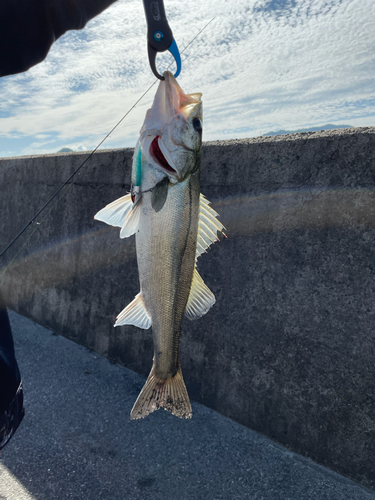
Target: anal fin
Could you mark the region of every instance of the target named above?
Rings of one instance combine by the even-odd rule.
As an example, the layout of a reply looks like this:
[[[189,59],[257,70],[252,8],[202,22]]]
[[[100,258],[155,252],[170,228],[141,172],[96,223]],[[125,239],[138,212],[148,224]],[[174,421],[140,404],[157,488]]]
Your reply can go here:
[[[143,329],[147,329],[151,327],[151,319],[146,309],[141,293],[139,293],[134,299],[117,317],[116,324],[113,326],[133,325]]]

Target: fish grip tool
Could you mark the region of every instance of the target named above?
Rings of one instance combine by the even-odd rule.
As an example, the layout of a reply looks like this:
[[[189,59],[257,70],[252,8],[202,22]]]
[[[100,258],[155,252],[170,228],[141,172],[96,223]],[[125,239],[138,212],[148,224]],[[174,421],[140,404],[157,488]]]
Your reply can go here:
[[[156,67],[156,57],[158,52],[163,52],[167,50],[171,53],[175,60],[177,67],[176,73],[174,75],[175,79],[179,76],[181,69],[181,57],[171,29],[166,18],[163,0],[143,0],[143,2],[148,30],[147,34],[149,63],[154,74],[159,80],[164,80],[164,76],[160,75]]]

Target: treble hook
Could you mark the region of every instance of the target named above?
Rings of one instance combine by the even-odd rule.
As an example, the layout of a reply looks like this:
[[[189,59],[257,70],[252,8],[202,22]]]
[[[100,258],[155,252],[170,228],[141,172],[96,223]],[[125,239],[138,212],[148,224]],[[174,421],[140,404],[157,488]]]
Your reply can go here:
[[[172,54],[176,62],[177,70],[174,77],[177,78],[181,70],[181,57],[176,43],[173,37],[173,33],[168,24],[166,17],[163,0],[143,0],[144,7],[148,30],[147,36],[148,44],[148,56],[150,65],[153,72],[156,77],[161,80],[164,80],[164,76],[160,75],[156,68],[156,57],[158,52],[163,52],[167,50]]]

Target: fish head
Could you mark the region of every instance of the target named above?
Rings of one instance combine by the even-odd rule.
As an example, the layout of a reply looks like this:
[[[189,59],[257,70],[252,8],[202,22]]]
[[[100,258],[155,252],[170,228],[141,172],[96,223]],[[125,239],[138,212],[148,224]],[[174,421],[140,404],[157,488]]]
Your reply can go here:
[[[168,176],[172,183],[180,182],[199,168],[202,143],[202,106],[201,93],[185,94],[172,74],[166,71],[164,75],[165,80],[161,81],[157,90],[152,107],[148,111],[141,132],[140,140],[143,154],[151,165]]]

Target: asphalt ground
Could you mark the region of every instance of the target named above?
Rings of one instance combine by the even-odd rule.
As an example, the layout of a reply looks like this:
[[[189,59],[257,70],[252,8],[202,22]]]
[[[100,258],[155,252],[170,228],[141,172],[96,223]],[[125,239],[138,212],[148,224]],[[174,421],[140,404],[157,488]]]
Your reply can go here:
[[[111,363],[98,355],[10,311],[17,355],[24,383],[26,415],[18,431],[3,451],[0,463],[0,500],[60,500],[64,499],[87,500],[277,500],[375,500],[375,493],[366,490],[351,481],[293,453],[251,430],[244,427],[197,403],[192,402],[193,416],[192,420],[181,420],[160,409],[143,420],[130,421],[129,415],[133,404],[144,382],[143,378],[132,371]]]

